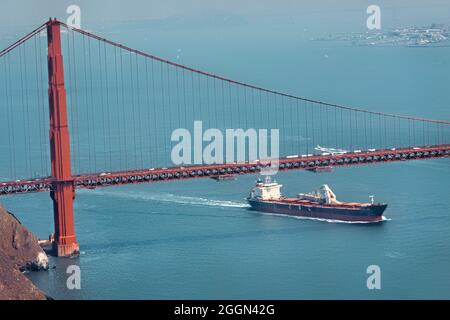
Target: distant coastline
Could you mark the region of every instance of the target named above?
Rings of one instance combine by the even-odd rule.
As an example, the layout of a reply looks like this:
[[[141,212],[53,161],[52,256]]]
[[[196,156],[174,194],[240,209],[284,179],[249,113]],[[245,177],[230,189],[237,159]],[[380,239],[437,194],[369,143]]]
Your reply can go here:
[[[332,41],[349,42],[355,45],[362,46],[380,46],[385,47],[394,46],[423,47],[450,46],[450,28],[448,25],[440,24],[430,24],[432,25],[418,27],[412,26],[393,28],[386,31],[382,30],[377,30],[361,32],[341,33],[331,34],[310,39],[313,41]]]

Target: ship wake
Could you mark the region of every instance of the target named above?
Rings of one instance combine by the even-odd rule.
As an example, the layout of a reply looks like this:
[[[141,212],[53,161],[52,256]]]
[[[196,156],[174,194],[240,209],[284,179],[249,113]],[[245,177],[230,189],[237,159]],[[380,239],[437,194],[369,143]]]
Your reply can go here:
[[[242,208],[249,208],[250,206],[246,203],[233,201],[210,199],[205,198],[201,197],[181,196],[168,193],[144,193],[112,192],[108,191],[94,190],[94,192],[90,191],[86,194],[101,196],[108,196],[117,198],[137,200],[145,201],[166,202],[174,203],[179,204],[199,206],[221,207]]]

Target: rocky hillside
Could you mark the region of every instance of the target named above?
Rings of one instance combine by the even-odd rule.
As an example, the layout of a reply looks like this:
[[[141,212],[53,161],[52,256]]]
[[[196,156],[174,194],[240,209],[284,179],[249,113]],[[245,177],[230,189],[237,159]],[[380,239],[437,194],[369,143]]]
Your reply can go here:
[[[46,295],[39,290],[34,284],[15,267],[10,258],[1,252],[0,253],[0,300],[43,300],[47,299]]]
[[[36,237],[25,228],[15,216],[0,207],[0,299],[46,299],[45,294],[40,291],[21,271],[26,270],[37,270],[48,269],[48,257],[39,245]]]

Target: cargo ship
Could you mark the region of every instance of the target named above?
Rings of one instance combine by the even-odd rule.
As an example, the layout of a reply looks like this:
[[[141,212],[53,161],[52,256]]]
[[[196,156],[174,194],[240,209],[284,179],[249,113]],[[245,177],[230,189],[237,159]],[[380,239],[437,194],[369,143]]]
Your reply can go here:
[[[313,218],[329,220],[359,222],[379,222],[384,220],[383,214],[388,204],[375,202],[372,195],[369,203],[347,202],[338,201],[335,195],[328,185],[323,185],[319,188],[311,193],[299,194],[294,198],[289,198],[282,196],[281,191],[282,185],[276,182],[272,182],[270,176],[266,176],[265,181],[259,179],[247,198],[252,210],[270,213],[309,218]]]

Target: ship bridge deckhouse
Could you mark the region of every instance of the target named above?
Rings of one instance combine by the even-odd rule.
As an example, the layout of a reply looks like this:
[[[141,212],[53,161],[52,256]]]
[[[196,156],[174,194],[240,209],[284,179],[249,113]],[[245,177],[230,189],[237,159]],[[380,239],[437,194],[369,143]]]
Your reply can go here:
[[[277,183],[276,181],[272,182],[270,176],[266,176],[264,183],[263,183],[261,179],[258,179],[256,186],[252,191],[251,196],[253,198],[258,198],[262,200],[276,200],[281,198],[281,189],[282,185]]]

